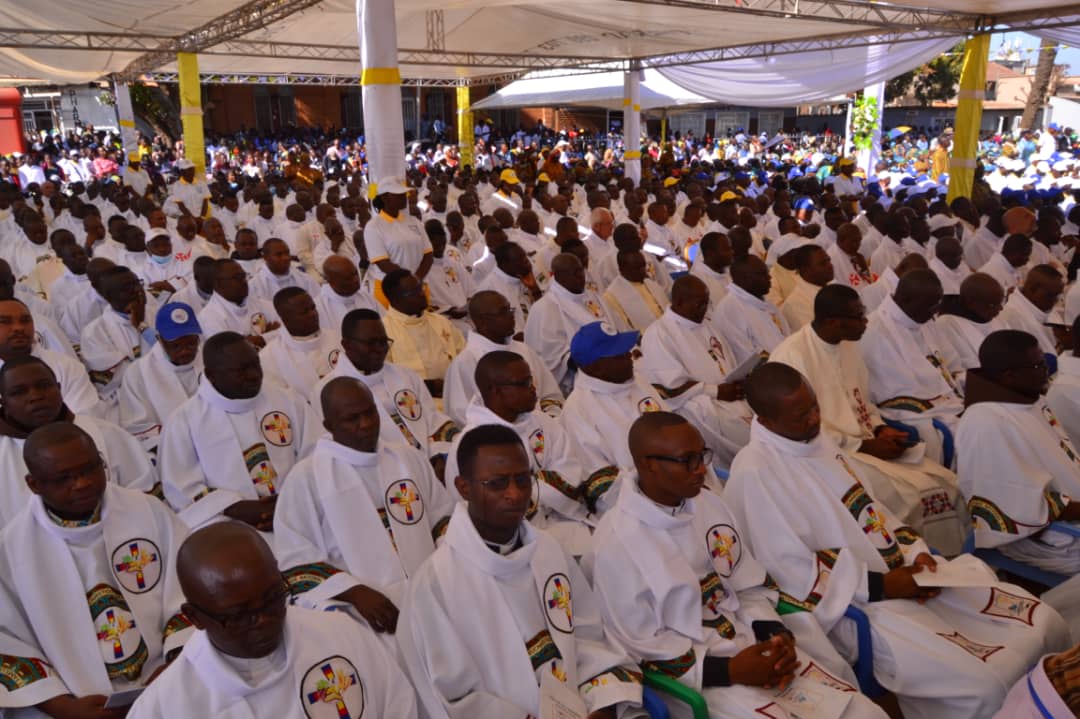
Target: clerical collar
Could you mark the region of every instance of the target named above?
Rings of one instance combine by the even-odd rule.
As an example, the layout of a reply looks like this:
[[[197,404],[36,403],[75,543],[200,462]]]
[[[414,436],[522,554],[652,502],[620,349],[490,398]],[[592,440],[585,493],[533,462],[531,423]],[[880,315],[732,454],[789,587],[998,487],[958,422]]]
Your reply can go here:
[[[63,518],[56,514],[46,506],[44,507],[47,516],[52,522],[58,526],[66,528],[73,528],[86,527],[98,523],[101,519],[102,506],[100,502],[88,518],[80,520],[68,520]]]
[[[521,535],[521,526],[519,525],[515,530],[513,537],[506,544],[491,542],[485,539],[481,538],[486,546],[494,552],[502,556],[506,556],[510,554],[523,546]]]

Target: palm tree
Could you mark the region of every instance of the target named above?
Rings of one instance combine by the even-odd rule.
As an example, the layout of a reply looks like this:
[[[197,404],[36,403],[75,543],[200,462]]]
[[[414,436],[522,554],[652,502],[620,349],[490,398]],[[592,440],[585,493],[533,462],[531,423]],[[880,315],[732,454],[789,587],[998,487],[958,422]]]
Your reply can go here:
[[[1042,40],[1036,70],[1032,86],[1029,92],[1020,124],[1021,128],[1034,129],[1036,114],[1046,103],[1053,73],[1059,44]]]

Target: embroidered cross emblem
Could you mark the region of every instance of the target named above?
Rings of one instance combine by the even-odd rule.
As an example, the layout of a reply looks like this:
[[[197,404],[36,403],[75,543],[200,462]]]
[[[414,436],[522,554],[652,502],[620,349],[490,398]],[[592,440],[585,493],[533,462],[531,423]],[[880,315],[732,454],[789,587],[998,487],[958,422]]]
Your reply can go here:
[[[406,516],[410,522],[414,519],[412,506],[418,499],[417,495],[410,489],[407,483],[402,482],[392,498],[390,500],[392,504],[399,505],[405,510]]]
[[[733,559],[732,550],[736,542],[735,538],[722,534],[715,529],[712,534],[713,538],[713,546],[711,552],[711,557],[719,559],[724,559],[728,564],[729,570],[733,567]]]
[[[330,703],[334,705],[340,719],[352,719],[344,698],[345,692],[358,681],[354,674],[336,674],[328,662],[320,668],[325,678],[319,681],[314,692],[309,692],[307,698],[309,704]]]
[[[886,527],[883,519],[872,506],[866,509],[866,517],[863,528],[864,534],[880,533],[886,541],[892,541]]]
[[[287,419],[279,413],[275,412],[269,415],[266,421],[264,421],[263,428],[265,432],[275,434],[278,438],[281,445],[289,444],[290,438],[289,433],[290,425]]]
[[[157,555],[151,552],[142,552],[136,542],[129,545],[129,554],[123,557],[120,563],[115,565],[117,571],[127,573],[134,574],[138,586],[141,590],[145,588],[145,577],[144,570],[146,566],[157,560]]]
[[[105,620],[100,626],[97,633],[97,637],[99,641],[112,641],[114,656],[117,660],[123,658],[123,650],[121,640],[122,635],[130,629],[134,627],[134,622],[129,622],[125,619],[116,615],[115,610],[111,608],[106,610],[104,614]]]
[[[565,612],[568,620],[572,622],[571,608],[570,601],[569,592],[565,590],[559,578],[555,578],[553,591],[548,601],[549,609],[559,609]]]

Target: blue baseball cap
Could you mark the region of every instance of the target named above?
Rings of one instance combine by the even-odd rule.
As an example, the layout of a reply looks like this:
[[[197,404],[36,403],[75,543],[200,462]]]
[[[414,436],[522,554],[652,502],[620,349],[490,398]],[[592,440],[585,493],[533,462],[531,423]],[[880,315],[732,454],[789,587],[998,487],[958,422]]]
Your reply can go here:
[[[570,344],[570,354],[575,363],[579,366],[586,366],[601,359],[620,356],[630,352],[637,343],[640,336],[638,331],[618,332],[605,323],[599,321],[583,325],[574,336]]]
[[[158,334],[164,341],[172,341],[182,337],[193,335],[201,335],[202,331],[191,306],[180,302],[166,303],[158,310],[155,321],[155,327]]]

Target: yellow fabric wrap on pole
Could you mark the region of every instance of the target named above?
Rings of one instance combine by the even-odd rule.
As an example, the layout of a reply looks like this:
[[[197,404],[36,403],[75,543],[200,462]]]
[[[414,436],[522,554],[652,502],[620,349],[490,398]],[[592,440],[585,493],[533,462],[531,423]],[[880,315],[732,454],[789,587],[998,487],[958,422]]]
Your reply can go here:
[[[982,114],[990,40],[990,34],[981,34],[966,40],[958,98],[950,170],[948,197],[949,202],[958,197],[970,197],[973,187],[979,136]]]
[[[474,166],[474,149],[475,143],[473,114],[471,110],[470,87],[466,85],[456,87],[457,117],[457,130],[460,159],[460,166],[464,168],[465,165]]]
[[[204,144],[203,112],[201,102],[201,91],[197,55],[193,53],[182,53],[177,53],[177,62],[182,125],[185,153],[185,158],[194,163],[197,176],[205,176],[206,156]]]

